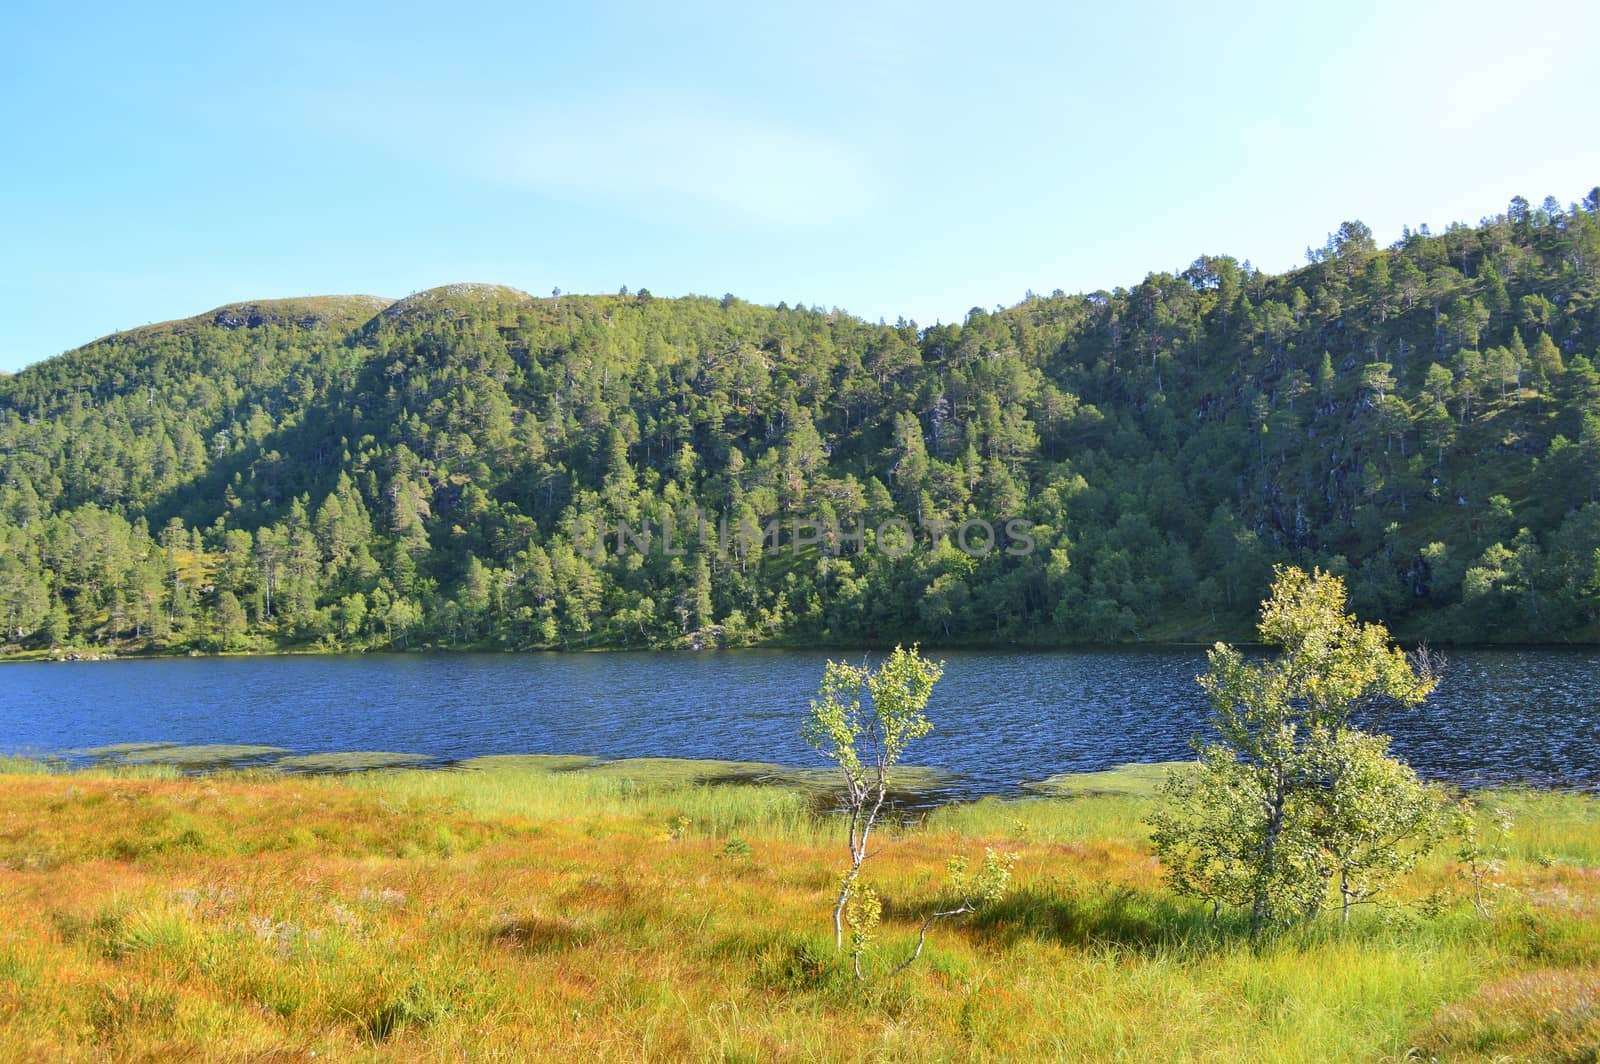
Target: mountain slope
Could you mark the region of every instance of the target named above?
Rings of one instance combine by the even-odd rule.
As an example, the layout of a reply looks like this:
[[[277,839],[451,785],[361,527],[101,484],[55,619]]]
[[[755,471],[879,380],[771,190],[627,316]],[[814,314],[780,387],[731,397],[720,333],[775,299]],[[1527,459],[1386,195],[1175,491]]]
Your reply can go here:
[[[1600,194],[1576,206],[1522,203],[1477,227],[1414,233],[1381,250],[1360,223],[1347,223],[1298,271],[1271,277],[1223,255],[1115,292],[1039,297],[950,326],[881,325],[820,309],[634,295],[537,298],[499,285],[450,285],[393,302],[365,296],[244,304],[108,338],[0,381],[0,631],[15,648],[98,642],[123,647],[460,644],[516,647],[691,642],[1061,642],[1238,635],[1277,561],[1317,564],[1348,575],[1356,608],[1430,639],[1595,640],[1600,601],[1600,373]],[[741,521],[776,538],[737,536]],[[634,531],[619,553],[617,522]]]

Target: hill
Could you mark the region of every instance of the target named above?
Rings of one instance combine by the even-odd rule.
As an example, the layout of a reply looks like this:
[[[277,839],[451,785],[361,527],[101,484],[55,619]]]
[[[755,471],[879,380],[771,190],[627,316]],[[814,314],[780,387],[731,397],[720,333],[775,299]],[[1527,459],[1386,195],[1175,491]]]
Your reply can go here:
[[[1600,189],[1574,205],[1513,203],[1503,215],[1378,247],[1363,224],[1346,223],[1297,270],[1275,277],[1220,255],[1122,290],[1037,296],[948,325],[874,324],[835,310],[695,297],[533,295],[494,285],[453,285],[391,301],[358,296],[247,303],[106,338],[0,381],[0,632],[11,649],[462,645],[508,647],[705,644],[1029,643],[1208,638],[1241,634],[1276,562],[1316,565],[1347,575],[1358,612],[1388,619],[1400,635],[1438,640],[1594,641],[1600,634]]]
[[[182,333],[207,325],[225,329],[256,328],[273,324],[291,326],[307,330],[326,328],[344,332],[367,321],[376,313],[394,304],[393,300],[371,295],[345,295],[266,300],[229,304],[189,318],[152,324],[104,337],[95,343],[117,342],[134,343],[153,340],[165,334]]]

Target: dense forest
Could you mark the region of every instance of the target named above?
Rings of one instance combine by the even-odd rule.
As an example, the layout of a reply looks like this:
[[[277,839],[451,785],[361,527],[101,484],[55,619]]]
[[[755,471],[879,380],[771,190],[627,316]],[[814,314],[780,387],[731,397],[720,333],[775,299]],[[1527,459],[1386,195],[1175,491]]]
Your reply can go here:
[[[345,296],[245,304],[112,336],[0,379],[0,642],[13,651],[430,647],[556,647],[789,644],[1032,644],[1206,638],[1245,632],[1278,561],[1344,574],[1358,614],[1386,619],[1402,638],[1594,642],[1600,628],[1600,188],[1575,205],[1514,199],[1505,214],[1438,233],[1410,231],[1384,249],[1361,223],[1344,223],[1299,269],[1274,277],[1223,255],[1107,293],[1032,295],[1010,308],[972,309],[961,324],[870,323],[836,310],[697,297],[531,295],[490,285],[453,285],[400,300]],[[1026,530],[1026,548],[956,534],[977,518]]]

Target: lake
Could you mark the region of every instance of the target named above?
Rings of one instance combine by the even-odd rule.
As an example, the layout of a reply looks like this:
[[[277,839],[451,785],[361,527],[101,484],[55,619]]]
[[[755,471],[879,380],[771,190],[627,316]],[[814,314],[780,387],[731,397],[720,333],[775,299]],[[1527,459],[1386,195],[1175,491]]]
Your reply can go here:
[[[819,764],[797,732],[827,655],[822,652],[738,651],[705,653],[303,656],[0,664],[0,751],[35,755],[129,741],[267,744],[303,752],[387,750],[451,759],[498,753],[577,753],[604,757],[663,756]],[[1183,647],[1035,653],[954,652],[928,711],[936,730],[917,747],[913,761],[956,773],[958,794],[1016,793],[1020,784],[1060,773],[1188,757],[1187,738],[1205,724],[1206,705],[1193,677],[1204,667],[1203,651]],[[1441,687],[1423,710],[1389,718],[1396,750],[1426,775],[1472,785],[1512,782],[1600,790],[1600,650],[1538,649],[1452,650]]]

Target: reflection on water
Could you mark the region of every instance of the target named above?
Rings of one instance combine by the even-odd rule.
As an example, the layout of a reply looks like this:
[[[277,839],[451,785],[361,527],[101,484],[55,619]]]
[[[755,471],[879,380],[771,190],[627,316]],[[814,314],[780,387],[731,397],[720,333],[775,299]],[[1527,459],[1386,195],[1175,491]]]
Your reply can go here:
[[[604,757],[665,756],[814,764],[797,731],[827,655],[820,652],[747,651],[693,654],[466,655],[185,659],[0,666],[0,750],[40,753],[135,740],[274,745],[306,753],[348,750],[403,751],[450,759],[493,753],[585,753]],[[1204,665],[1203,652],[1185,648],[1046,653],[953,653],[929,711],[936,731],[917,748],[915,761],[959,774],[966,793],[1014,793],[1020,783],[1064,772],[1186,757],[1188,736],[1204,726],[1205,702],[1193,679]],[[1452,651],[1441,688],[1422,710],[1388,719],[1398,752],[1426,774],[1472,784],[1514,782],[1600,788],[1600,651],[1556,649]]]

